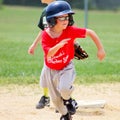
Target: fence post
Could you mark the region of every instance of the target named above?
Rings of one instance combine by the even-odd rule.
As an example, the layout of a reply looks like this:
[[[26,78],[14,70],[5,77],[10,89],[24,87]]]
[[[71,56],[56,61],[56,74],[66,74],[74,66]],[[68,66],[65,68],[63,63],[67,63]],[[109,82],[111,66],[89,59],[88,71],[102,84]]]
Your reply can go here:
[[[85,11],[84,16],[84,27],[87,28],[88,26],[88,0],[84,0],[84,13]]]

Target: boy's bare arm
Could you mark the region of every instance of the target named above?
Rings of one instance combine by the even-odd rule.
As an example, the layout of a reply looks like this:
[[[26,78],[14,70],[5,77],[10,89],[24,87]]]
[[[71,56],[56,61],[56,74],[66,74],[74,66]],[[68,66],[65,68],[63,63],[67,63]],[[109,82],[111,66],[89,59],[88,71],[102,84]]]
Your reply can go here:
[[[102,44],[99,37],[98,36],[93,30],[89,29],[87,29],[86,32],[87,36],[90,36],[93,41],[97,47],[98,49],[97,56],[100,61],[102,61],[103,60],[105,56],[105,52]]]
[[[39,32],[38,36],[36,38],[30,47],[29,46],[28,53],[33,55],[34,53],[34,51],[38,44],[39,43],[41,42],[41,32]]]

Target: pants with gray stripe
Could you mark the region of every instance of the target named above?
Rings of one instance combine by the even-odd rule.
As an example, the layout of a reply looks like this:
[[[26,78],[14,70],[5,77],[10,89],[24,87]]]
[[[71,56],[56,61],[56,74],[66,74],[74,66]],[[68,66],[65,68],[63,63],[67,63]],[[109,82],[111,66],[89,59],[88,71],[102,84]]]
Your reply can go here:
[[[46,88],[50,89],[49,90],[52,101],[58,111],[63,115],[65,115],[67,112],[66,106],[64,106],[62,98],[66,100],[68,100],[70,97],[74,89],[73,84],[75,77],[75,71],[73,62],[71,61],[66,67],[61,70],[55,70],[51,69],[44,64],[44,66],[41,73],[40,79],[40,83],[41,87]]]

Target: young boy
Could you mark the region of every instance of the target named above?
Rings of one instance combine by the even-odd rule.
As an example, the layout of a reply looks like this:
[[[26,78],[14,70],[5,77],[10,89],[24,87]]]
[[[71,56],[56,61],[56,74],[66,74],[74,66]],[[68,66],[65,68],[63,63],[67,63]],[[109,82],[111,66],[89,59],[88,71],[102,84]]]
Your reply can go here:
[[[51,3],[50,3],[46,9],[46,19],[48,23],[49,27],[43,31],[42,32],[42,36],[41,34],[42,39],[41,43],[44,54],[44,61],[45,61],[41,74],[40,78],[41,80],[41,86],[43,87],[47,87],[49,90],[52,101],[56,108],[61,114],[60,120],[72,120],[71,114],[72,116],[75,112],[75,108],[72,103],[71,97],[70,97],[74,89],[73,84],[75,77],[75,72],[74,65],[72,61],[74,57],[74,42],[76,38],[84,38],[88,36],[92,39],[98,49],[97,56],[100,61],[104,59],[105,55],[105,52],[101,42],[100,41],[99,37],[97,35],[94,31],[90,29],[80,28],[73,26],[73,18],[72,16],[74,13],[68,3],[64,1],[55,1]],[[72,113],[68,110],[74,111]]]
[[[45,87],[43,89],[43,94],[44,94],[40,99],[36,106],[37,109],[41,109],[45,107],[45,106],[49,106],[50,104],[50,97],[48,95],[48,89],[49,88]],[[48,27],[48,25],[46,19],[46,7],[43,11],[41,17],[40,15],[40,20],[38,24],[38,27],[42,30],[43,30]],[[38,43],[40,43],[41,39],[41,34],[40,36],[41,32],[39,32],[39,33],[35,40],[29,48],[28,53],[33,55],[34,53],[35,48],[36,48]],[[51,2],[56,1],[60,1],[58,0],[41,0],[41,2],[47,4],[48,6]],[[74,106],[75,104],[76,110],[78,106],[77,105],[77,101],[76,103],[75,99],[72,99]]]

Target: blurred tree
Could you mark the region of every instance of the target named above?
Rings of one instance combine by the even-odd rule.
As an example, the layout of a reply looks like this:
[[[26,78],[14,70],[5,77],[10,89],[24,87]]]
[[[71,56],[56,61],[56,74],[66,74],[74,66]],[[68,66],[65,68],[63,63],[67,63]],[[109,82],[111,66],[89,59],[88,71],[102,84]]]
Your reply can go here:
[[[3,0],[0,0],[0,8],[2,6],[3,2]]]
[[[97,8],[100,9],[116,9],[120,7],[120,0],[94,0],[95,3]]]
[[[120,0],[88,0],[89,3],[88,4],[89,7],[87,8],[92,9],[104,9],[102,10],[107,9],[119,9],[120,7]],[[5,4],[14,5],[19,5],[34,6],[41,6],[45,7],[44,6],[40,1],[41,0],[3,0],[4,5]],[[68,2],[69,2],[73,9],[74,8],[84,9],[84,0],[64,0]]]

